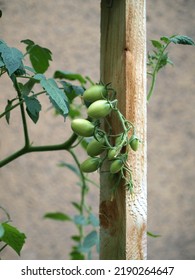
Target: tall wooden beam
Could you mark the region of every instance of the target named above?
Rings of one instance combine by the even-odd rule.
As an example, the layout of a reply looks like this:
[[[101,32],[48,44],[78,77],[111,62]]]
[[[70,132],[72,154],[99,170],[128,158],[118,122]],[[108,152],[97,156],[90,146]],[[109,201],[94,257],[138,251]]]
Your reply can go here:
[[[112,188],[114,183],[110,177],[108,172],[102,170],[100,176],[101,189],[100,194],[100,259],[109,260],[134,260],[146,259],[146,221],[147,217],[146,184],[147,167],[146,166],[146,21],[145,0],[113,0],[113,1],[101,0],[101,80],[105,83],[111,82],[113,88],[117,91],[118,106],[126,118],[134,124],[136,128],[136,133],[142,142],[137,152],[131,151],[129,157],[129,161],[132,171],[134,186],[134,194],[132,197],[127,189],[121,184],[115,196],[112,195]],[[119,125],[113,116],[111,123],[116,133],[119,129]]]

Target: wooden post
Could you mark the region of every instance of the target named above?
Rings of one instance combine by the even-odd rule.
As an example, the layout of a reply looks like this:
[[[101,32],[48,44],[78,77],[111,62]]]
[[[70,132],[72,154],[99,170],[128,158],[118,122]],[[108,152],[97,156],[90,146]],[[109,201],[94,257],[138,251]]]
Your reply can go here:
[[[118,106],[126,118],[134,124],[136,128],[136,133],[142,142],[137,152],[132,151],[129,157],[129,161],[132,171],[134,186],[134,196],[131,196],[129,192],[122,184],[118,189],[116,196],[112,198],[112,188],[114,183],[110,178],[109,174],[103,166],[100,176],[101,189],[100,194],[100,259],[109,260],[135,260],[146,259],[146,219],[147,215],[146,186],[146,174],[147,170],[146,165],[146,21],[145,0],[115,0],[111,1],[101,0],[101,80],[105,83],[111,82],[113,88],[117,91]],[[116,133],[119,129],[116,121],[113,117],[111,121]]]

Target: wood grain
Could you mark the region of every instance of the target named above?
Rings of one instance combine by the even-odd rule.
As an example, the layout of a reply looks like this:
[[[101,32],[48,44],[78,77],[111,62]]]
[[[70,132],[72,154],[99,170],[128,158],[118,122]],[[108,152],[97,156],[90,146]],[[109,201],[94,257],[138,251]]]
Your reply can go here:
[[[146,259],[146,222],[147,218],[146,183],[147,168],[146,155],[146,55],[146,21],[145,0],[113,0],[111,8],[107,6],[108,1],[102,0],[101,6],[101,80],[105,83],[111,82],[113,87],[117,92],[118,106],[127,119],[135,125],[137,134],[142,142],[138,151],[130,153],[128,160],[132,170],[134,185],[134,196],[130,195],[129,191],[125,189],[122,182],[115,196],[112,195],[112,188],[115,182],[116,178],[111,178],[109,174],[107,163],[102,167],[100,178],[101,187],[100,196],[100,259],[125,259],[129,260],[138,259]],[[115,133],[119,133],[120,126],[114,115],[110,120]]]

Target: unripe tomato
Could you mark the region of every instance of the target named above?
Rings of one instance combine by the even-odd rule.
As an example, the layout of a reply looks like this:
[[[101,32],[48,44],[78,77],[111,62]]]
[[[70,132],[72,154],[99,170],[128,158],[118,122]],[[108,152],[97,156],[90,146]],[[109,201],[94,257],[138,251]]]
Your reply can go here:
[[[113,161],[110,167],[110,173],[114,174],[119,172],[121,169],[124,163],[123,162],[121,159],[117,159]]]
[[[111,160],[115,158],[118,154],[118,152],[116,148],[115,147],[111,149],[108,151],[108,159]]]
[[[94,85],[92,86],[83,93],[83,97],[85,101],[93,102],[101,99],[105,99],[107,97],[108,93],[108,92],[105,87],[106,86],[100,85]]]
[[[94,132],[94,128],[95,128],[93,124],[89,121],[84,119],[74,119],[73,121],[72,119],[71,126],[72,130],[77,134],[81,136],[88,137],[92,136]]]
[[[100,158],[90,158],[86,159],[83,163],[81,163],[80,167],[81,171],[88,173],[96,171],[100,166],[101,160]]]
[[[106,116],[111,112],[112,108],[109,102],[105,100],[97,100],[88,107],[87,112],[90,117],[93,118],[97,119],[102,118]]]
[[[104,141],[102,140],[98,141],[95,139],[93,140],[88,144],[87,149],[87,154],[92,157],[99,155],[103,152],[105,147],[104,145]]]
[[[137,151],[139,146],[139,138],[138,140],[137,136],[133,135],[132,136],[129,141],[130,147],[131,145],[132,150]]]

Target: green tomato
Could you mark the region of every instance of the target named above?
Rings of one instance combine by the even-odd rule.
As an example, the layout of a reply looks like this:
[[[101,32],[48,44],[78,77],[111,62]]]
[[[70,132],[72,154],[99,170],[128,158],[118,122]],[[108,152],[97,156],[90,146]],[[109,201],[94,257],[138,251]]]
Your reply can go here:
[[[119,172],[124,164],[122,160],[121,159],[117,159],[113,161],[110,167],[110,173],[114,174]]]
[[[95,171],[100,167],[101,159],[96,157],[97,158],[89,158],[85,160],[85,161],[81,163],[80,167],[81,171],[86,173],[90,173]]]
[[[105,86],[101,85],[94,85],[92,86],[83,93],[83,97],[85,101],[93,102],[101,99],[105,99],[107,97],[108,93],[108,91],[107,91]]]
[[[104,140],[102,139],[99,141],[98,141],[95,139],[93,140],[88,144],[87,149],[87,154],[92,157],[99,155],[103,152],[105,147],[104,142]]]
[[[88,107],[87,112],[90,117],[93,118],[97,119],[105,117],[111,112],[112,108],[109,102],[105,100],[97,100]]]
[[[115,158],[118,154],[119,153],[117,149],[116,148],[116,147],[113,148],[108,151],[108,159],[111,160]]]
[[[80,136],[87,137],[88,137],[92,136],[94,132],[94,128],[95,128],[93,124],[89,121],[84,119],[73,119],[71,123],[71,127],[74,132]]]
[[[137,151],[139,146],[139,142],[140,142],[136,135],[132,135],[129,141],[130,147],[131,145],[132,150]]]

